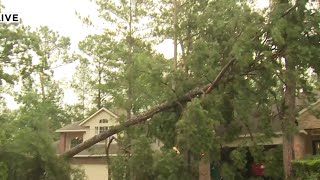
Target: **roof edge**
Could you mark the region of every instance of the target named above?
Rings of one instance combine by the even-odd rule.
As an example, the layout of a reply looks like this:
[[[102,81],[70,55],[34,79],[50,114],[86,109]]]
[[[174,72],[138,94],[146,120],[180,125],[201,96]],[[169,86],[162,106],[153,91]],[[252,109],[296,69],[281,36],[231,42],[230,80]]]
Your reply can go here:
[[[86,129],[70,130],[59,130],[59,129],[54,132],[86,132]]]
[[[301,110],[298,112],[299,116],[308,111],[308,109],[309,109],[316,105],[320,103],[320,99],[317,100],[317,101],[311,104],[305,108]]]
[[[103,107],[103,108],[100,109],[90,116],[81,122],[80,121],[79,126],[83,125],[83,124],[99,113],[102,111],[104,111],[108,113],[114,117],[115,118],[120,118],[118,116],[109,110]]]
[[[94,154],[92,155],[75,155],[72,157],[106,157],[106,154]],[[117,156],[117,154],[109,154],[109,156]]]

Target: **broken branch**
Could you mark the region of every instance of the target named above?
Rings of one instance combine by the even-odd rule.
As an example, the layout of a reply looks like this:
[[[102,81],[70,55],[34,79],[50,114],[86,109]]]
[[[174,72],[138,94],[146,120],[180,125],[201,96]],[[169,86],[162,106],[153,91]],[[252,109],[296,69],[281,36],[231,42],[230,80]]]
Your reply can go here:
[[[102,133],[98,134],[76,146],[59,155],[65,158],[70,158],[84,150],[101,141],[111,136],[120,132],[129,127],[146,121],[151,118],[155,115],[159,113],[167,110],[177,106],[177,102],[182,104],[190,101],[195,98],[204,94],[208,94],[218,85],[221,80],[233,63],[236,59],[231,59],[222,69],[216,77],[212,82],[203,86],[195,88],[184,95],[180,97],[173,101],[167,101],[156,106],[140,114],[129,119],[121,125],[114,126],[114,127]]]

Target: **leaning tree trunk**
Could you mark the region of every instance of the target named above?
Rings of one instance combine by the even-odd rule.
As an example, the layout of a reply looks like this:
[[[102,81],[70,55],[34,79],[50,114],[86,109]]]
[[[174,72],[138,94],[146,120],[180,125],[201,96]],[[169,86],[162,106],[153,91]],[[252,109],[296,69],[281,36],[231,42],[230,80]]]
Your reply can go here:
[[[285,179],[292,179],[292,166],[291,162],[293,159],[293,142],[294,134],[296,126],[295,122],[296,120],[295,113],[295,96],[296,88],[295,67],[294,62],[292,62],[292,59],[286,59],[286,61],[285,68],[286,66],[285,75],[285,95],[284,117],[282,126],[284,135],[283,136],[283,161],[284,173]]]

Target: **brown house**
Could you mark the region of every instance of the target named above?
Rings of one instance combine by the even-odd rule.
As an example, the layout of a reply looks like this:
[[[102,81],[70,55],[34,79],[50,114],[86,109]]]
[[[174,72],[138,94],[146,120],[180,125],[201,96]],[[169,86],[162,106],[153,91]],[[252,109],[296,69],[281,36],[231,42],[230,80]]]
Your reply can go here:
[[[309,106],[304,108],[299,111],[297,120],[299,133],[295,135],[294,140],[294,154],[296,159],[300,159],[308,155],[313,155],[320,154],[320,118],[316,116],[318,110],[320,112],[320,99]],[[249,133],[248,131],[244,130],[245,133],[239,136],[239,138],[234,141],[225,144],[226,147],[234,147],[251,145],[252,143],[251,135],[255,138],[264,135],[256,129],[259,129],[257,122],[249,122],[249,125],[252,131]],[[278,119],[274,119],[271,123],[273,131],[275,131],[276,136],[272,137],[270,141],[263,142],[261,145],[281,145],[283,141],[282,137],[281,126],[281,121]],[[241,126],[241,123],[238,125]]]

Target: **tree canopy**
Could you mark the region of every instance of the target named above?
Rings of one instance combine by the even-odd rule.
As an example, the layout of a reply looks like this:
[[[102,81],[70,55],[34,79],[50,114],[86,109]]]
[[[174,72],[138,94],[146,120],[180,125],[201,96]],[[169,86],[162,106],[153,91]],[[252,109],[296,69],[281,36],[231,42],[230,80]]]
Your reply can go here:
[[[210,163],[226,179],[248,179],[248,153],[253,161],[266,163],[266,175],[274,179],[292,179],[293,137],[298,132],[297,119],[299,108],[295,99],[304,96],[307,105],[314,102],[313,93],[318,91],[320,27],[320,17],[319,4],[313,1],[303,0],[298,1],[280,0],[270,1],[269,6],[263,9],[255,8],[255,1],[216,0],[160,0],[156,1],[146,0],[96,0],[99,15],[106,25],[102,33],[89,35],[78,44],[78,52],[73,55],[69,48],[71,41],[45,26],[34,29],[24,25],[0,24],[1,59],[0,64],[0,93],[12,96],[19,105],[17,110],[9,110],[4,100],[0,95],[0,125],[3,130],[0,134],[0,179],[77,179],[82,172],[72,170],[65,160],[101,141],[115,134],[124,133],[117,143],[129,152],[107,160],[114,179],[208,179],[210,175]],[[55,130],[69,123],[84,119],[102,106],[121,114],[119,125],[95,136],[58,156],[54,150],[53,145],[58,139]],[[71,62],[78,66],[71,82],[63,82],[54,78],[54,69]],[[172,46],[174,57],[169,60],[155,50],[155,46],[165,40],[173,40]],[[73,89],[79,100],[74,105],[63,104],[64,89]],[[282,132],[283,142],[282,148],[265,149],[260,145],[271,141]],[[244,144],[234,148],[225,146],[235,141],[245,134],[249,134],[250,138]],[[160,150],[154,151],[150,146],[156,139],[163,145]],[[278,129],[273,126],[279,124]]]

